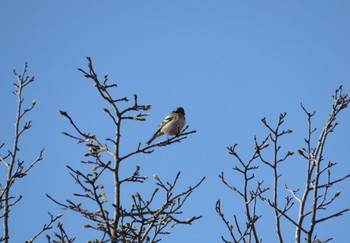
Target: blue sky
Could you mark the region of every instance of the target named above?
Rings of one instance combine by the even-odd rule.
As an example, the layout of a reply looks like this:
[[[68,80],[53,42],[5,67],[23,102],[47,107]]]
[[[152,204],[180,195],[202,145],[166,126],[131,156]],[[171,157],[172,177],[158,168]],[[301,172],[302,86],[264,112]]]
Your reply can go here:
[[[180,189],[193,184],[203,176],[207,177],[206,181],[194,194],[184,209],[184,218],[193,214],[203,215],[202,219],[190,227],[182,226],[175,228],[169,237],[164,237],[164,242],[220,242],[220,236],[226,232],[223,224],[215,213],[215,201],[221,198],[227,216],[243,211],[241,201],[220,183],[218,176],[223,170],[235,184],[241,182],[236,174],[230,173],[235,161],[227,154],[226,147],[238,142],[241,156],[248,159],[252,149],[254,135],[262,139],[266,133],[259,119],[265,117],[274,124],[280,112],[287,112],[285,127],[295,131],[283,140],[284,150],[298,150],[302,145],[307,129],[306,119],[299,105],[302,101],[309,110],[317,110],[314,124],[320,131],[331,107],[331,95],[341,83],[347,93],[350,89],[350,44],[350,3],[346,1],[256,1],[212,0],[198,1],[42,1],[0,1],[0,101],[2,105],[0,139],[10,147],[16,100],[12,94],[14,78],[12,69],[21,71],[26,60],[29,65],[29,73],[37,79],[25,92],[26,101],[37,100],[37,107],[30,115],[34,125],[22,141],[21,158],[28,160],[34,159],[41,148],[45,147],[44,161],[35,168],[30,175],[16,185],[15,192],[23,194],[25,199],[12,211],[12,235],[15,242],[23,242],[36,232],[47,219],[46,212],[61,213],[61,209],[45,198],[45,192],[63,200],[79,189],[68,176],[66,164],[78,166],[85,150],[73,141],[61,135],[61,131],[72,131],[67,121],[58,115],[59,108],[65,110],[85,129],[105,137],[113,133],[113,129],[102,108],[106,106],[99,97],[91,82],[83,78],[76,68],[86,68],[85,56],[91,56],[100,77],[108,73],[110,80],[118,84],[116,95],[132,97],[134,93],[138,94],[140,103],[152,104],[151,115],[146,122],[125,124],[123,152],[135,148],[139,141],[146,142],[164,116],[177,106],[184,106],[187,116],[187,125],[198,131],[180,144],[159,149],[150,155],[134,157],[125,165],[123,174],[140,164],[143,173],[150,177],[156,172],[163,179],[173,179],[177,171],[182,171]],[[334,175],[341,175],[350,169],[346,150],[350,134],[348,110],[339,117],[341,124],[330,139],[326,152],[329,160],[340,162]],[[349,238],[344,226],[349,224],[349,214],[319,226],[319,234],[324,237],[333,236],[337,243]],[[81,229],[85,222],[76,214],[65,212],[63,222],[70,230],[70,234],[78,236],[78,242],[84,242],[95,233]],[[290,184],[298,185],[298,180],[302,180],[304,161],[294,155],[286,167],[285,176]],[[274,230],[268,219],[272,211],[263,206],[261,212],[264,216],[259,227],[265,242],[276,240]],[[343,193],[335,207],[348,207],[350,200],[348,181],[342,184]],[[293,229],[286,222],[286,241],[292,241]],[[259,176],[267,180],[271,177],[268,170]],[[152,188],[153,182],[151,177],[145,188]]]

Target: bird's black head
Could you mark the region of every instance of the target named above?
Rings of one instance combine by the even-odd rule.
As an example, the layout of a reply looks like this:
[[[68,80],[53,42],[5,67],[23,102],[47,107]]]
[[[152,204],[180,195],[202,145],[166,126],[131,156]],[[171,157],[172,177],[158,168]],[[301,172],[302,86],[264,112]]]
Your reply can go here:
[[[179,107],[173,112],[178,113],[185,115],[184,108],[183,107]]]

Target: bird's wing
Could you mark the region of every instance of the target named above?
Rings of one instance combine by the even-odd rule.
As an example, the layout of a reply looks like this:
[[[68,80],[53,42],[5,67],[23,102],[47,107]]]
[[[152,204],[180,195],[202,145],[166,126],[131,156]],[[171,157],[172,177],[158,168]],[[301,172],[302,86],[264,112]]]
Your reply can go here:
[[[170,114],[164,118],[164,119],[159,125],[157,130],[152,137],[147,143],[148,145],[157,137],[165,133],[161,131],[167,124],[173,120],[174,120],[174,113],[172,113]]]
[[[164,126],[170,122],[170,121],[174,119],[174,114],[172,113],[168,115],[167,115],[161,123],[159,124],[158,129],[155,134],[158,134]]]

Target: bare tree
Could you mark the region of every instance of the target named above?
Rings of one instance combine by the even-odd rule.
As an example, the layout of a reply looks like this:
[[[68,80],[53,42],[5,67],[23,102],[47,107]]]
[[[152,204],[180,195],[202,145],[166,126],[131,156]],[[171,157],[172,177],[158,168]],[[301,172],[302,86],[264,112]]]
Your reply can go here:
[[[315,112],[309,113],[302,104],[301,106],[308,118],[308,132],[307,137],[305,140],[306,146],[297,151],[308,163],[304,192],[300,198],[296,196],[295,191],[291,191],[293,197],[299,204],[299,211],[295,236],[297,242],[301,242],[301,232],[304,232],[307,242],[313,242],[317,240],[314,231],[317,224],[335,217],[337,217],[350,210],[350,207],[341,210],[335,213],[322,217],[318,217],[318,213],[322,210],[326,209],[334,200],[340,196],[340,191],[336,191],[333,195],[330,195],[330,188],[350,177],[350,174],[347,174],[342,177],[332,178],[331,173],[331,168],[338,164],[334,162],[324,163],[324,150],[327,140],[329,134],[332,133],[339,123],[336,119],[339,113],[346,108],[350,101],[347,94],[342,94],[342,86],[340,86],[332,97],[333,101],[332,109],[315,145],[313,145],[312,136],[316,130],[311,124],[311,120],[315,113]],[[307,207],[307,201],[310,196],[312,199],[312,203],[310,207]]]
[[[0,240],[0,242],[8,243],[10,239],[10,229],[9,224],[11,207],[12,209],[16,204],[20,202],[23,197],[22,195],[14,195],[12,192],[12,188],[14,187],[15,183],[27,176],[29,172],[37,163],[43,159],[43,155],[44,149],[41,150],[38,155],[33,161],[29,163],[19,158],[20,146],[20,141],[27,130],[31,128],[32,122],[30,119],[24,122],[29,112],[36,106],[36,101],[32,100],[31,104],[25,108],[25,104],[23,94],[25,88],[34,81],[34,76],[27,76],[28,66],[26,62],[22,74],[18,74],[14,69],[14,73],[16,77],[16,83],[14,83],[15,89],[14,94],[17,98],[17,106],[16,115],[14,123],[14,135],[12,148],[9,148],[5,154],[0,154],[0,160],[5,170],[6,177],[0,183],[0,210],[1,214],[0,217],[3,223],[3,234]],[[42,229],[30,240],[26,242],[31,242],[45,231],[51,229],[54,222],[59,219],[62,215],[53,216],[53,215],[49,213],[50,219],[48,223],[44,225]],[[0,142],[0,149],[4,149],[6,144]]]
[[[86,146],[88,151],[84,156],[88,159],[80,162],[89,167],[88,171],[77,170],[71,166],[67,166],[73,179],[81,188],[81,193],[74,193],[75,200],[70,198],[63,203],[47,195],[53,201],[67,210],[75,211],[91,221],[83,227],[93,229],[101,233],[100,239],[93,242],[157,242],[161,240],[161,236],[170,233],[169,228],[179,224],[190,224],[202,216],[195,216],[185,219],[179,218],[183,205],[196,188],[202,183],[205,178],[200,179],[196,184],[177,194],[174,190],[180,177],[180,171],[176,174],[175,179],[169,182],[162,181],[158,175],[152,176],[156,181],[156,187],[150,197],[143,196],[139,193],[130,194],[133,204],[129,207],[122,203],[122,197],[127,197],[126,192],[122,190],[125,183],[144,183],[148,177],[140,174],[141,167],[137,166],[132,174],[122,179],[119,168],[129,159],[136,154],[151,154],[155,147],[167,146],[181,141],[196,131],[187,131],[187,126],[175,136],[145,147],[140,143],[130,152],[122,154],[120,150],[122,128],[125,121],[144,121],[149,114],[145,113],[150,109],[150,105],[139,103],[137,95],[134,95],[131,105],[122,109],[120,104],[130,102],[127,97],[114,98],[111,93],[112,89],[117,88],[117,84],[109,84],[107,74],[101,82],[93,67],[92,60],[88,56],[88,70],[79,69],[85,77],[93,81],[96,90],[110,108],[102,108],[114,126],[113,136],[102,141],[97,134],[81,130],[72,117],[65,111],[59,111],[68,120],[75,130],[75,134],[64,132],[63,134]],[[110,204],[111,196],[105,191],[105,185],[101,183],[107,179],[112,174],[111,186],[113,184],[113,198]],[[155,198],[164,197],[163,202],[159,204]],[[93,207],[85,206],[85,202],[92,202]]]
[[[342,86],[340,86],[332,97],[333,101],[332,109],[315,145],[312,139],[316,131],[312,126],[311,121],[316,112],[309,112],[301,103],[301,108],[306,113],[308,124],[308,131],[307,136],[304,140],[307,145],[298,150],[298,154],[307,161],[305,184],[303,191],[298,196],[299,189],[290,189],[285,182],[285,191],[290,193],[282,199],[282,195],[280,183],[282,175],[280,167],[280,164],[287,161],[294,153],[293,151],[282,152],[280,143],[280,139],[293,131],[289,129],[285,130],[281,129],[287,113],[280,113],[277,124],[274,128],[263,117],[262,122],[268,131],[268,136],[260,143],[254,138],[255,147],[251,157],[248,161],[243,161],[236,151],[237,144],[229,148],[229,153],[233,155],[238,162],[238,166],[236,166],[232,169],[242,175],[243,185],[241,189],[228,183],[223,172],[219,176],[224,184],[239,195],[243,200],[246,218],[243,224],[234,213],[234,224],[231,224],[229,219],[225,216],[221,209],[221,203],[219,199],[216,204],[216,211],[226,226],[229,233],[230,241],[223,236],[221,237],[224,242],[260,242],[263,240],[257,232],[257,222],[262,216],[257,214],[259,202],[264,202],[271,207],[274,212],[276,231],[279,242],[285,242],[282,231],[281,218],[285,218],[289,222],[295,226],[295,242],[300,242],[305,239],[308,242],[320,242],[315,232],[316,226],[320,223],[342,215],[346,212],[350,210],[350,208],[341,209],[334,213],[329,214],[325,216],[321,216],[319,212],[329,208],[334,201],[340,197],[340,191],[331,192],[331,187],[340,183],[350,177],[350,173],[336,178],[332,177],[332,168],[338,163],[324,161],[324,149],[327,143],[328,135],[333,132],[339,123],[336,119],[339,113],[346,108],[350,100],[347,94],[343,94]],[[263,187],[264,181],[255,178],[261,165],[265,165],[272,170],[272,175],[273,183],[272,187]],[[290,209],[295,205],[299,205],[298,215],[293,215]],[[267,147],[271,148],[272,152],[265,153]],[[272,196],[268,196],[266,191],[272,191]],[[331,240],[331,237],[321,242],[327,242]]]

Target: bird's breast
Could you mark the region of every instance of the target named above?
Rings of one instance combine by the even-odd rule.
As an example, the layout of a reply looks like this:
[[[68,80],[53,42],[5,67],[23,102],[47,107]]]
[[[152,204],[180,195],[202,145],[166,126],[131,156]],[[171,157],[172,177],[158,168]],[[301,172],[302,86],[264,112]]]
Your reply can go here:
[[[161,129],[163,133],[170,135],[175,135],[182,130],[185,124],[185,119],[174,119],[168,123]]]

